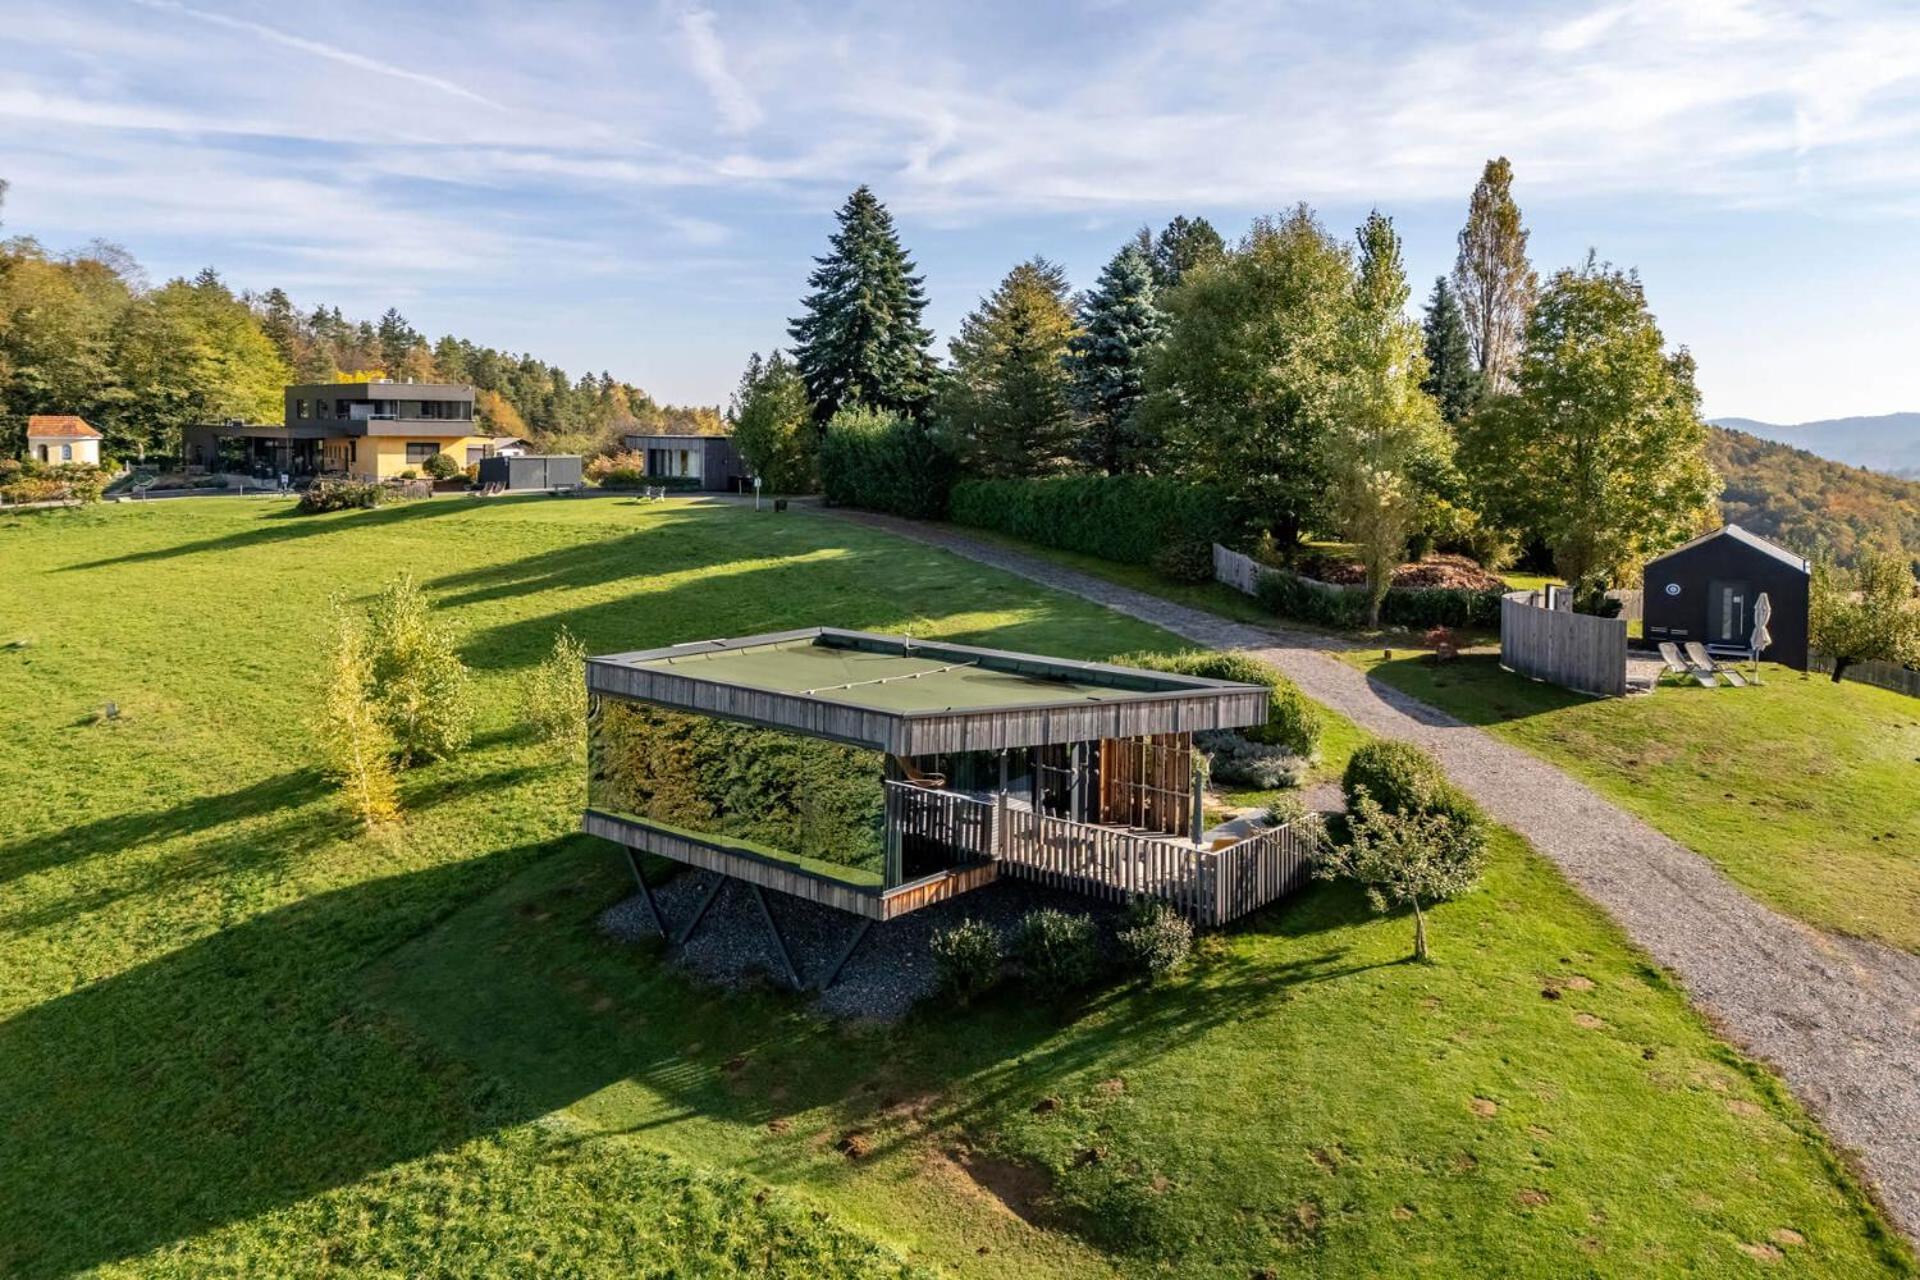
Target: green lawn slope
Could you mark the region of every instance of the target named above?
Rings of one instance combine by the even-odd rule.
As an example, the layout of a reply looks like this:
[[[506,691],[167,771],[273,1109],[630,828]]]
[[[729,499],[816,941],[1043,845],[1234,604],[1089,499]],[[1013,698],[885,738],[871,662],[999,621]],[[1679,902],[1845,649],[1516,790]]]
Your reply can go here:
[[[837,522],[676,503],[451,500],[307,519],[265,503],[212,499],[0,518],[0,644],[7,743],[0,770],[0,1274],[508,1274],[977,1275],[1769,1273],[1777,1259],[1819,1276],[1904,1273],[1911,1263],[1796,1104],[1719,1042],[1645,961],[1523,845],[1503,837],[1485,890],[1435,913],[1436,966],[1404,965],[1408,922],[1373,917],[1348,889],[1323,886],[1204,945],[1202,963],[1163,988],[1107,990],[1063,1017],[1009,994],[967,1014],[931,1011],[892,1029],[824,1025],[784,995],[723,996],[687,983],[651,949],[608,943],[591,922],[627,889],[617,852],[575,834],[583,774],[521,731],[512,686],[565,622],[596,652],[823,622],[1091,657],[1172,642],[1152,629],[930,550]],[[308,692],[332,594],[364,595],[405,567],[458,624],[484,707],[472,749],[404,779],[405,823],[374,838],[356,833],[314,767]]]

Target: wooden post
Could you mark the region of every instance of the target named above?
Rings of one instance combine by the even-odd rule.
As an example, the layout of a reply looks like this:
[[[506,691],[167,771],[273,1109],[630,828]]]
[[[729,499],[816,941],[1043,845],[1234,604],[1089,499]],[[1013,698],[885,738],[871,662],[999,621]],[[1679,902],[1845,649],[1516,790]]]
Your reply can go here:
[[[1196,845],[1200,844],[1204,829],[1204,789],[1200,774],[1200,769],[1197,762],[1192,765],[1191,782],[1191,799],[1190,838]]]

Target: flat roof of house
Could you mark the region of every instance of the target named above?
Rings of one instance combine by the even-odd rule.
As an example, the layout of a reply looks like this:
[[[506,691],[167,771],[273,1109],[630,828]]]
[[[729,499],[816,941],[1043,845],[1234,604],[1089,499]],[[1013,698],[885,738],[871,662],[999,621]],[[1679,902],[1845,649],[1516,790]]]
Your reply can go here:
[[[1269,694],[1267,688],[1113,665],[826,627],[726,640],[711,640],[589,659],[588,685],[593,691],[870,745],[903,754],[986,749],[1243,726],[1264,722]]]

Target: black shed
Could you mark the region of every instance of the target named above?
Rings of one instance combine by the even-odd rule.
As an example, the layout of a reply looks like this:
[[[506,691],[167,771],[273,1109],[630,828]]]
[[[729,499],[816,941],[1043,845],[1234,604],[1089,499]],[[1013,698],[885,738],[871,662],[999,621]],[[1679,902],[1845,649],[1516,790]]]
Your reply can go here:
[[[1650,560],[1643,571],[1643,627],[1647,643],[1697,641],[1726,654],[1747,654],[1753,626],[1753,608],[1760,594],[1766,593],[1772,608],[1769,631],[1773,641],[1763,657],[1804,671],[1808,664],[1810,568],[1806,559],[1731,523]]]

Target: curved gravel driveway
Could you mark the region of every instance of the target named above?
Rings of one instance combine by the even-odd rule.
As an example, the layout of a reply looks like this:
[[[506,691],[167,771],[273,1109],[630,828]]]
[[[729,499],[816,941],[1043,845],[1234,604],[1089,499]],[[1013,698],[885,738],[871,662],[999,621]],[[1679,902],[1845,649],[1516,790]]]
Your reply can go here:
[[[1433,708],[1326,654],[1326,636],[1240,624],[939,526],[836,508],[830,514],[938,547],[1147,621],[1205,647],[1247,649],[1284,671],[1309,695],[1378,735],[1417,742],[1437,757],[1453,779],[1499,821],[1517,831],[1619,922],[1637,943],[1674,974],[1730,1038],[1775,1067],[1836,1140],[1857,1152],[1899,1226],[1911,1239],[1920,1234],[1920,958],[1879,944],[1827,935],[1752,900],[1708,862],[1556,767]]]

